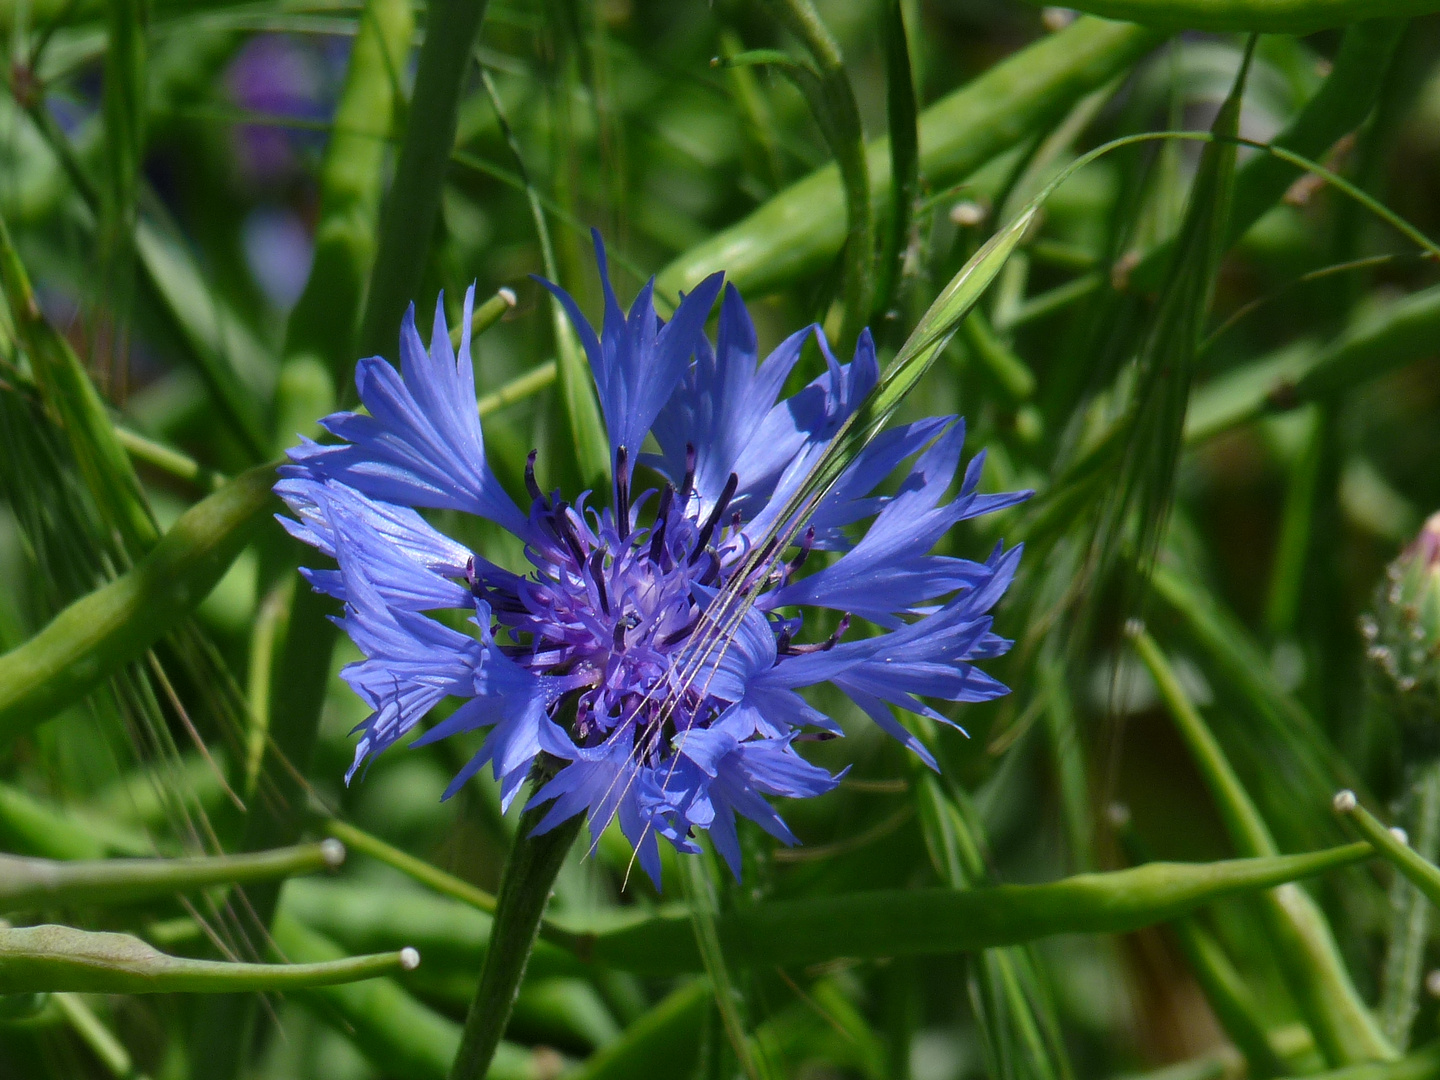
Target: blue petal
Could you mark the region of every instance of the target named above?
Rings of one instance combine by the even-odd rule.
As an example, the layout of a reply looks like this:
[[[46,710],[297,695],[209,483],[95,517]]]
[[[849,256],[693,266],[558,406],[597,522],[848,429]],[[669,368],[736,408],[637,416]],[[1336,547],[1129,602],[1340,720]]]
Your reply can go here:
[[[358,362],[355,383],[369,415],[351,412],[335,413],[321,421],[327,430],[347,442],[341,445],[322,445],[306,440],[288,454],[304,475],[339,481],[374,499],[402,505],[459,510],[487,518],[523,536],[529,526],[487,465],[468,352],[457,359],[451,349],[441,304],[438,300],[430,353],[426,354],[415,327],[413,305],[406,313],[400,334],[402,373],[377,356]],[[473,287],[467,291],[463,317],[468,328],[473,301]]]

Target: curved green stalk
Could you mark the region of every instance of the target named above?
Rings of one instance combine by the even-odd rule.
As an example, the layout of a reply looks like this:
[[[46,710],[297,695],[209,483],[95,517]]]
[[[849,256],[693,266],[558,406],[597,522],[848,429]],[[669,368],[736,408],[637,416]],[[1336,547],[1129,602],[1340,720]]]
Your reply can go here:
[[[0,930],[0,994],[69,991],[87,993],[227,993],[243,991],[279,991],[361,980],[416,967],[420,957],[413,949],[314,964],[257,964],[220,962],[171,957],[130,935],[84,931],[65,926],[47,925]]]

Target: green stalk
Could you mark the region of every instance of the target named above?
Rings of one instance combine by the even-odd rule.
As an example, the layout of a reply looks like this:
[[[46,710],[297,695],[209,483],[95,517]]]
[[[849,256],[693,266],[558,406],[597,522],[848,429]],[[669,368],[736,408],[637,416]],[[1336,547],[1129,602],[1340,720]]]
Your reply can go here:
[[[1353,986],[1325,916],[1310,895],[1294,884],[1286,884],[1265,894],[1261,904],[1276,957],[1290,989],[1324,1056],[1333,1065],[1392,1059],[1398,1056]],[[1182,689],[1165,655],[1142,628],[1131,635],[1134,647],[1150,672],[1214,800],[1232,843],[1242,854],[1253,857],[1274,857],[1278,850],[1268,828],[1229,763],[1217,741]]]
[[[506,1026],[557,875],[585,819],[581,813],[538,837],[533,831],[548,810],[548,805],[533,808],[523,815],[501,879],[492,934],[476,991],[469,1008],[461,1041],[450,1072],[450,1080],[478,1080],[485,1076]]]
[[[455,144],[459,98],[487,5],[486,0],[433,0],[428,7],[424,42],[419,56],[414,87],[392,184],[381,217],[379,240],[360,332],[360,355],[387,354],[394,349],[401,317],[419,289],[436,225],[447,162]]]
[[[919,122],[920,172],[937,191],[968,176],[982,165],[1067,113],[1077,100],[1131,66],[1160,40],[1160,35],[1141,27],[1083,18],[1065,30],[1036,42],[922,112]],[[751,297],[766,294],[823,271],[846,243],[847,225],[842,180],[837,165],[829,165],[796,182],[739,222],[679,256],[657,276],[657,292],[672,296],[691,289],[712,272],[723,269],[732,284]],[[892,177],[888,139],[870,143],[865,152],[874,214],[885,214]]]
[[[123,665],[142,656],[151,645],[177,626],[214,587],[275,503],[270,489],[274,479],[274,466],[269,464],[251,469],[187,511],[131,571],[71,604],[24,644],[0,656],[0,743],[15,737],[72,704]]]
[[[1367,841],[1436,906],[1440,906],[1440,869],[1398,837],[1359,804],[1354,793],[1347,790],[1341,792],[1335,797],[1334,804],[1337,811],[1348,815],[1356,828]]]
[[[841,356],[848,356],[871,315],[874,292],[874,235],[870,177],[865,141],[854,91],[845,72],[840,50],[810,0],[770,0],[769,6],[779,21],[802,42],[814,61],[816,77],[807,97],[837,164],[843,188],[846,221],[841,285],[843,318],[838,344]],[[802,79],[802,87],[810,87],[810,79]]]
[[[252,854],[166,859],[108,859],[74,862],[0,855],[0,910],[8,911],[74,905],[104,905],[129,903],[224,884],[237,884],[288,877],[336,867],[345,859],[345,847],[337,841],[330,841]]]

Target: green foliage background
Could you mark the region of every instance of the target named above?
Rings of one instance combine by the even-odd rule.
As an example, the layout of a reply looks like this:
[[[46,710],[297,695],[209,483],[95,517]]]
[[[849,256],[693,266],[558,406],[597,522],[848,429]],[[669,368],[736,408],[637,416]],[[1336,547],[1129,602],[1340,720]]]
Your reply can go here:
[[[818,763],[854,767],[835,794],[781,808],[805,845],[787,850],[750,831],[739,885],[705,859],[666,859],[663,894],[635,874],[618,832],[566,860],[490,1077],[1071,1080],[1155,1072],[1168,1080],[1309,1075],[1392,1080],[1440,1075],[1440,1014],[1420,984],[1437,961],[1422,896],[1439,896],[1440,781],[1401,726],[1440,720],[1387,688],[1361,627],[1389,563],[1440,503],[1440,249],[1440,5],[1419,0],[1093,0],[1094,17],[998,0],[491,0],[4,0],[0,28],[10,56],[0,122],[0,852],[0,1078],[433,1078],[448,1075],[493,926],[489,912],[518,823],[483,776],[443,805],[438,796],[475,745],[392,751],[347,789],[341,782],[364,709],[335,674],[355,653],[326,620],[334,606],[296,585],[301,552],[271,520],[274,459],[329,410],[351,403],[354,358],[394,352],[401,311],[413,299],[424,324],[439,292],[454,324],[466,286],[477,285],[475,365],[492,464],[515,493],[532,446],[543,486],[579,490],[608,469],[583,355],[532,273],[557,280],[599,312],[588,228],[604,233],[623,300],[654,274],[662,304],[719,268],[745,292],[765,348],[811,320],[848,344],[868,322],[886,362],[944,342],[899,415],[964,412],[987,490],[1034,488],[1027,506],[956,529],[945,550],[980,558],[1000,537],[1028,548],[997,625],[1017,646],[989,668],[1014,694],[955,714],[970,736],[915,723],[945,767],[932,776],[845,703],[822,699],[850,737],[810,747]],[[441,513],[438,524],[501,564],[522,559],[506,535]],[[1363,813],[1353,828],[1330,807],[1338,789],[1411,832],[1406,850]],[[1131,141],[1092,159],[1032,207],[1060,172],[1103,143],[1172,129],[1208,136]],[[981,298],[945,287],[966,267],[998,275]]]

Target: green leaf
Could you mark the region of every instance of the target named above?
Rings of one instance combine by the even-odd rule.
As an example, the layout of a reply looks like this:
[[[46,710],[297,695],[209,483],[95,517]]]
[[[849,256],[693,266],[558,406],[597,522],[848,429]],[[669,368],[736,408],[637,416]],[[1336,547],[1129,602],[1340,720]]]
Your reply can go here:
[[[344,846],[337,841],[250,854],[168,859],[112,859],[85,861],[57,861],[0,854],[0,912],[74,905],[100,906],[128,903],[218,885],[277,879],[331,869],[344,861]]]
[[[903,0],[887,0],[882,18],[886,69],[886,111],[890,158],[890,210],[878,264],[879,272],[874,310],[883,316],[891,305],[900,277],[908,243],[914,205],[918,196],[920,159],[918,125],[918,106]]]
[[[1358,833],[1430,900],[1432,905],[1440,908],[1440,870],[1392,832],[1359,803],[1354,793],[1347,789],[1338,793],[1333,803],[1337,811],[1347,816]]]
[[[263,465],[249,470],[186,512],[134,569],[70,605],[27,642],[0,657],[0,743],[7,741],[76,701],[120,667],[142,655],[153,643],[180,623],[216,584],[269,510],[278,506],[270,490],[274,480],[274,465]]]
[[[945,889],[888,890],[770,902],[719,917],[716,927],[729,964],[750,966],[803,966],[847,957],[858,960],[914,955],[942,955],[1026,942],[1066,933],[1122,933],[1172,919],[1213,902],[1343,867],[1374,856],[1368,845],[1356,844],[1309,854],[1223,861],[1203,864],[1154,863],[1128,870],[1077,876],[1042,885],[999,885],[960,891]],[[703,969],[687,913],[673,909],[582,935],[588,960],[646,974],[675,974]]]
[[[218,962],[171,957],[130,935],[92,932],[56,925],[0,929],[0,994],[69,991],[87,993],[227,993],[241,991],[280,991],[356,981],[416,967],[420,957],[412,950],[312,964],[255,964]]]

